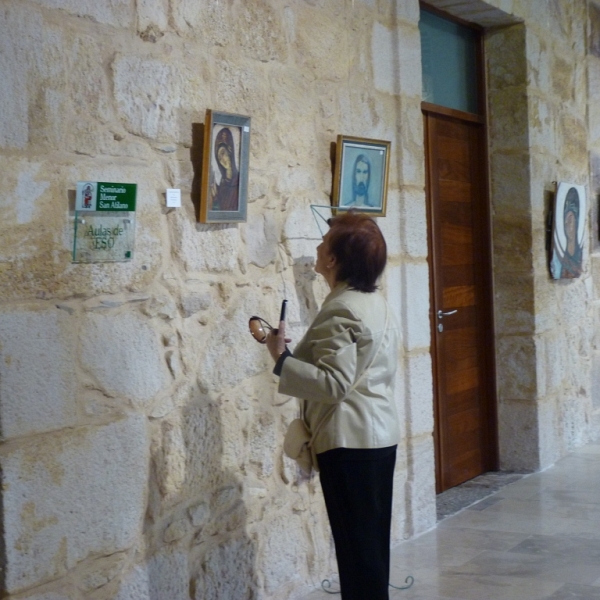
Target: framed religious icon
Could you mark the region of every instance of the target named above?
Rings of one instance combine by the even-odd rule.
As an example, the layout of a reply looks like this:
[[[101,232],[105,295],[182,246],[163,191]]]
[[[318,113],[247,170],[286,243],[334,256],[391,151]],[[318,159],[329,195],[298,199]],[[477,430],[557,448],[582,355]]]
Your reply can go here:
[[[552,246],[550,266],[551,275],[555,279],[566,279],[578,278],[582,272],[584,239],[587,208],[586,203],[586,195],[584,186],[559,181],[555,196],[553,216]]]
[[[376,216],[385,216],[386,210],[387,192],[391,143],[387,141],[337,135],[336,158],[334,171],[332,203],[339,211],[353,209]]]
[[[250,117],[213,111],[208,108],[205,121],[202,172],[202,180],[200,196],[200,223],[210,223],[245,222],[247,213],[248,180],[250,137]]]

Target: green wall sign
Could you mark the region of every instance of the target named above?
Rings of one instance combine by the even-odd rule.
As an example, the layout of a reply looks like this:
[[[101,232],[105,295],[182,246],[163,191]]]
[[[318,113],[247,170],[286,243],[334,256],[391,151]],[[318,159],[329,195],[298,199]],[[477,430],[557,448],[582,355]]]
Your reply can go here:
[[[95,182],[83,181],[77,183],[75,210],[73,251],[72,261],[78,263],[115,262],[131,261],[133,257],[135,233],[135,216],[137,184],[128,183]]]
[[[136,204],[137,184],[129,183],[93,182],[78,182],[76,196],[76,211],[122,211],[133,212],[136,208]]]

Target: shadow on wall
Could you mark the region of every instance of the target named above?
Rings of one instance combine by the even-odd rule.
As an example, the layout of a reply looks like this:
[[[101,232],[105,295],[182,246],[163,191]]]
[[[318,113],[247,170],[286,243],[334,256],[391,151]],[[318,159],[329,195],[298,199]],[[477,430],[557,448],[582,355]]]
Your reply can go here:
[[[192,144],[190,150],[190,159],[193,169],[193,177],[191,189],[191,199],[195,209],[196,221],[198,221],[200,216],[200,191],[203,155],[204,124],[196,123],[192,123]]]
[[[315,297],[314,290],[314,283],[317,276],[314,270],[315,261],[315,257],[302,256],[294,260],[293,271],[295,286],[295,292],[298,299],[299,315],[299,319],[302,324],[306,325],[312,322],[319,310],[319,305]]]
[[[251,600],[257,596],[257,580],[255,570],[255,546],[246,533],[247,512],[242,497],[242,482],[239,473],[223,467],[223,432],[220,407],[198,391],[194,389],[184,407],[152,422],[153,436],[152,466],[149,484],[149,500],[144,529],[144,535],[148,560],[135,567],[124,579],[114,600],[215,600],[228,599]]]

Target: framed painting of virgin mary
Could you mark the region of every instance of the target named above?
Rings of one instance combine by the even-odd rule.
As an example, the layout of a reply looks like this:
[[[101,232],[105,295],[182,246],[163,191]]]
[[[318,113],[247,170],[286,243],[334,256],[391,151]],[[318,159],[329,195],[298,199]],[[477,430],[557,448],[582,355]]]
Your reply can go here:
[[[208,108],[205,121],[202,172],[202,181],[200,197],[200,223],[210,223],[245,222],[247,210],[248,174],[249,159],[250,117],[213,111]]]
[[[559,182],[555,197],[553,216],[552,249],[550,264],[551,275],[555,279],[571,279],[580,277],[583,270],[583,261],[586,217],[587,211],[585,187],[580,185],[564,182]]]

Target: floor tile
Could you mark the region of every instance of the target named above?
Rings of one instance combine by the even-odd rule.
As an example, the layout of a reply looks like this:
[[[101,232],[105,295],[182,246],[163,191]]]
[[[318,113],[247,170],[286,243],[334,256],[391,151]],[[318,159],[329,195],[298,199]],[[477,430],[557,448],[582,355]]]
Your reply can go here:
[[[390,590],[390,600],[600,600],[600,443],[596,442],[575,451],[544,472],[526,475],[487,496],[485,490],[458,492],[442,508],[460,511],[439,521],[435,529],[401,544],[392,550],[390,581],[395,585],[403,585],[407,576],[414,576],[414,584],[407,590]],[[304,600],[330,600],[341,597],[316,590]],[[495,476],[475,483],[479,488],[499,479]],[[451,505],[461,497],[467,504],[471,498],[475,500],[471,506]]]
[[[547,598],[547,600],[600,600],[600,587],[589,586],[578,584],[566,584],[563,587]]]

